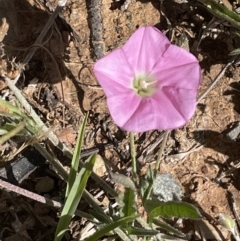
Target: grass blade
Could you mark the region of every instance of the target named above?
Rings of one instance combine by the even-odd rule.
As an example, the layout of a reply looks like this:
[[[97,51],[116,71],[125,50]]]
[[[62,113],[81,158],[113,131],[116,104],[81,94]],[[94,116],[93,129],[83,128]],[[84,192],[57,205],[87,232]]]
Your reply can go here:
[[[205,6],[208,11],[212,13],[212,14],[220,19],[228,21],[231,24],[235,27],[239,29],[240,29],[240,16],[236,13],[228,9],[224,6],[220,4],[213,0],[197,0],[200,1]]]
[[[240,53],[240,48],[238,48],[229,53],[230,57],[231,56],[239,55]]]
[[[0,137],[0,145],[1,145],[5,142],[7,141],[12,137],[16,135],[23,130],[26,124],[25,122],[22,122],[20,123],[13,129],[6,134]]]
[[[168,232],[176,235],[180,237],[185,237],[186,235],[177,229],[170,225],[158,219],[153,219],[153,223],[163,229],[168,231]]]
[[[142,236],[153,236],[159,233],[159,231],[155,230],[150,230],[139,228],[129,228],[127,229],[129,234],[133,235]]]
[[[121,210],[124,217],[130,216],[134,214],[136,214],[135,198],[135,194],[136,195],[132,189],[128,188],[127,189],[126,188],[124,192],[123,201],[122,199],[123,205],[122,210]]]
[[[122,218],[115,222],[107,225],[106,226],[95,233],[85,241],[95,241],[97,240],[111,231],[118,227],[122,225],[126,225],[126,223],[130,222],[135,220],[139,215],[133,215],[131,216]]]
[[[71,166],[68,180],[65,197],[67,197],[69,194],[72,187],[78,171],[79,164],[81,153],[82,146],[85,130],[86,125],[88,116],[88,114],[87,114],[84,119],[83,122],[80,127],[79,130],[77,141],[73,156]]]
[[[83,193],[84,190],[88,179],[90,175],[96,158],[96,154],[89,157],[80,172],[77,176],[75,180],[68,196],[65,204],[56,230],[55,237],[54,241],[59,241],[62,239],[63,235],[62,230],[65,230],[68,226],[75,211],[76,210]]]

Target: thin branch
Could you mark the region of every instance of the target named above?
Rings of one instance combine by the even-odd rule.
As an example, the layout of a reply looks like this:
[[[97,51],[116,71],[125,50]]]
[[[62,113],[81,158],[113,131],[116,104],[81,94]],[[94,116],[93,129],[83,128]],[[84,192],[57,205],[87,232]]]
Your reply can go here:
[[[48,21],[42,30],[40,34],[36,40],[34,44],[35,45],[41,45],[43,40],[43,39],[53,24],[53,23],[58,15],[65,5],[67,1],[68,0],[60,0],[58,4],[58,5],[55,10],[51,15]],[[28,64],[31,59],[36,51],[37,48],[33,48],[25,58],[23,62],[23,64]]]
[[[232,65],[234,62],[238,57],[239,56],[236,56],[230,60],[225,66],[222,70],[217,76],[214,80],[208,87],[199,97],[197,101],[199,103],[213,88],[223,76],[230,65]]]
[[[42,203],[49,205],[53,207],[60,208],[62,208],[62,204],[61,203],[50,199],[37,194],[22,188],[9,183],[0,179],[0,185],[1,187],[13,192],[17,193],[24,196],[39,202]]]

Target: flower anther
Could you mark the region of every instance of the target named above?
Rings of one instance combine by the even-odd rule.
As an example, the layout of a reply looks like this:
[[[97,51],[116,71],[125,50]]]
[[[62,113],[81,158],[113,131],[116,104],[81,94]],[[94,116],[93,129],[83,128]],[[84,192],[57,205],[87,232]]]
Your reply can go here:
[[[141,74],[136,74],[136,75],[132,81],[132,87],[133,89],[136,93],[137,94],[142,97],[149,97],[153,95],[156,89],[156,87],[155,85],[157,82],[153,76],[150,76],[144,73],[139,73]]]

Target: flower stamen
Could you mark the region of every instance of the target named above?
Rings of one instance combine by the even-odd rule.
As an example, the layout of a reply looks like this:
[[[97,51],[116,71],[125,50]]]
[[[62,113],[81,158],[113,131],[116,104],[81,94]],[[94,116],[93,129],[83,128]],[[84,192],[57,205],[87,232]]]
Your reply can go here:
[[[135,92],[136,93],[142,97],[149,97],[153,95],[155,93],[156,89],[156,80],[153,76],[145,74],[146,73],[140,73],[135,76],[132,82],[132,87]]]

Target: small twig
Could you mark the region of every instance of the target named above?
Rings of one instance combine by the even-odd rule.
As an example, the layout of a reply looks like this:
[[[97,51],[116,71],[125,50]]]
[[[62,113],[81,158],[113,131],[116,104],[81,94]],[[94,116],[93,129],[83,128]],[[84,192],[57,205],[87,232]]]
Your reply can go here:
[[[48,21],[42,30],[40,34],[36,40],[34,44],[35,45],[41,45],[43,40],[43,39],[51,27],[54,21],[58,15],[65,5],[67,1],[68,0],[59,0],[58,6],[57,6],[55,10],[51,15]],[[34,48],[25,58],[23,62],[23,64],[25,64],[29,63],[29,62],[33,56],[36,50],[36,48]]]
[[[90,25],[92,45],[93,53],[92,52],[93,58],[98,59],[104,56],[105,52],[105,46],[103,36],[103,26],[102,21],[101,10],[102,0],[90,0],[86,1],[88,9],[89,17],[89,21]]]
[[[60,208],[62,208],[62,204],[61,203],[50,199],[37,194],[22,188],[9,183],[4,181],[1,178],[0,180],[0,185],[1,187],[13,192],[17,193],[24,196],[39,202],[42,203],[49,205],[53,207]]]
[[[63,208],[63,204],[57,201],[55,201],[37,194],[22,188],[14,185],[1,179],[0,180],[0,185],[2,188],[7,190],[13,192],[31,199],[36,201],[56,208],[61,209]],[[92,216],[88,214],[78,210],[77,209],[75,214],[81,217],[84,217],[89,219],[90,220],[91,220]]]
[[[188,155],[203,148],[203,145],[198,145],[200,146],[194,145],[195,146],[191,147],[188,151],[175,154],[169,155],[166,157],[166,161],[177,160],[182,160]]]
[[[197,103],[199,103],[212,89],[223,76],[230,65],[232,65],[234,62],[238,57],[239,56],[236,56],[230,60],[225,66],[222,70],[214,80],[208,87],[198,98]]]
[[[154,143],[148,145],[142,152],[142,156],[145,155],[149,155],[150,153],[151,152],[159,145],[163,138],[163,133],[161,133],[158,138],[154,140]]]
[[[230,169],[226,171],[222,174],[220,174],[222,175],[215,180],[218,182],[223,178],[227,176],[238,169],[240,166],[240,162],[239,162],[234,166],[230,168]]]

